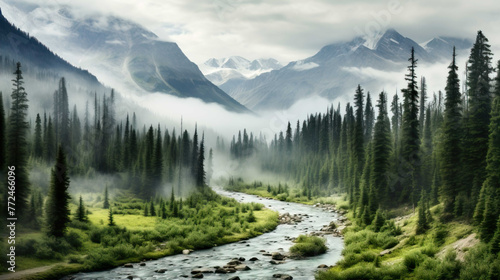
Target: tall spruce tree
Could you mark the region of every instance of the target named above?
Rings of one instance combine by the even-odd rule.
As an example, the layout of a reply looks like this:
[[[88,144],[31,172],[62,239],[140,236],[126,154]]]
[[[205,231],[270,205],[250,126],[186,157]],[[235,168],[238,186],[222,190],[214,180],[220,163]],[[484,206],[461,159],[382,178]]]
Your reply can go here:
[[[444,114],[444,121],[442,130],[441,165],[441,181],[442,183],[441,192],[444,204],[444,211],[448,213],[452,213],[454,208],[455,199],[459,192],[461,183],[460,176],[462,171],[460,163],[461,157],[461,137],[462,125],[461,121],[462,117],[461,101],[460,84],[457,72],[455,48],[454,47],[452,62],[449,67],[449,71],[447,80],[445,105]]]
[[[462,158],[463,162],[462,178],[462,183],[463,189],[467,191],[467,195],[471,197],[474,202],[477,198],[480,188],[486,177],[486,157],[488,149],[488,140],[491,106],[490,83],[490,74],[492,73],[491,60],[492,55],[488,41],[481,31],[478,31],[475,44],[472,47],[467,66],[468,107],[465,122],[465,134],[463,140]]]
[[[405,188],[402,194],[402,199],[405,200],[409,199],[411,203],[416,204],[416,197],[418,193],[419,179],[419,151],[420,141],[418,113],[419,109],[418,106],[419,98],[418,87],[416,79],[416,73],[415,69],[418,60],[415,57],[414,47],[411,50],[411,55],[409,59],[410,64],[405,79],[408,83],[407,88],[402,90],[404,98],[403,106],[402,129],[402,145],[403,173],[404,178],[403,180]]]
[[[14,166],[16,177],[16,214],[23,222],[26,211],[29,209],[28,198],[30,191],[30,186],[28,170],[28,154],[27,150],[28,142],[26,138],[29,130],[29,125],[26,120],[27,116],[28,104],[27,94],[23,85],[24,83],[21,68],[21,62],[16,64],[15,78],[12,80],[13,84],[13,90],[11,95],[12,101],[8,127],[7,130],[6,158],[6,166]]]
[[[88,218],[84,203],[83,202],[82,196],[80,194],[79,200],[79,204],[75,214],[75,218],[79,221],[83,222],[87,222],[88,220]]]
[[[199,187],[205,187],[206,185],[206,175],[204,165],[205,156],[204,155],[204,136],[203,134],[202,139],[200,144],[199,155],[197,161],[197,166],[196,185]]]
[[[43,154],[42,132],[41,119],[39,114],[37,114],[35,124],[34,146],[33,153],[36,158],[42,158]]]
[[[70,215],[69,202],[71,198],[68,190],[70,183],[67,166],[65,153],[63,147],[59,145],[55,167],[51,170],[51,178],[46,210],[46,218],[48,233],[50,236],[61,237],[64,235],[67,225],[70,221]]]
[[[490,131],[487,156],[486,179],[482,187],[481,194],[485,196],[478,201],[475,214],[483,217],[480,229],[481,237],[487,241],[491,238],[496,230],[495,225],[496,220],[500,214],[500,210],[498,207],[500,204],[500,98],[496,97],[492,106],[491,119],[489,129]],[[483,208],[481,199],[485,199],[484,214],[479,213],[480,209]]]
[[[369,142],[371,140],[374,127],[375,117],[375,113],[372,104],[370,93],[368,91],[366,99],[366,105],[364,113],[365,115],[365,128],[364,126],[365,132],[365,144]]]
[[[104,209],[109,209],[110,205],[109,200],[108,188],[106,185],[104,195],[103,208]]]
[[[390,165],[391,144],[390,123],[388,116],[386,94],[381,91],[377,105],[378,109],[378,114],[374,129],[373,146],[373,158],[372,165],[373,170],[371,174],[371,185],[374,190],[378,194],[381,206],[384,207],[388,201],[389,184],[388,177]]]

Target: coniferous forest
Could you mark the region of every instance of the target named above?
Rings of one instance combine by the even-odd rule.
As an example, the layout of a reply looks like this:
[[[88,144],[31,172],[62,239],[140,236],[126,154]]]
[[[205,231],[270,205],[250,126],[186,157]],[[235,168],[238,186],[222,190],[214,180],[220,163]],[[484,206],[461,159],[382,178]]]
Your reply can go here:
[[[286,130],[274,136],[268,148],[263,140],[248,136],[245,130],[232,140],[229,152],[232,157],[243,162],[251,156],[257,157],[263,168],[282,175],[283,181],[298,187],[290,192],[288,185],[276,189],[259,182],[248,183],[232,180],[226,183],[229,189],[269,196],[288,201],[310,201],[314,198],[341,195],[355,225],[346,233],[344,259],[337,265],[342,268],[319,274],[318,279],[399,279],[399,277],[417,279],[498,279],[500,270],[498,255],[500,228],[500,174],[499,133],[500,71],[492,66],[492,55],[487,37],[479,30],[467,63],[467,90],[462,93],[455,51],[451,54],[445,91],[429,96],[426,89],[425,73],[418,73],[418,60],[412,49],[409,55],[407,73],[404,77],[408,85],[389,101],[386,92],[381,92],[374,98],[359,84],[354,92],[353,104],[347,103],[344,108],[331,106],[323,113],[312,114],[302,121],[297,121],[295,128],[289,123]],[[380,257],[360,249],[365,247],[387,249],[392,247],[371,240],[391,236],[401,239],[401,234],[413,234],[406,242],[410,245],[418,244],[423,250],[412,250],[404,257],[402,266],[382,267]],[[457,261],[453,251],[438,261],[434,258],[446,237],[453,234],[446,227],[476,233],[481,242],[462,262]],[[392,218],[407,212],[415,213],[415,221],[408,233],[402,231]]]
[[[241,130],[229,139],[195,123],[186,130],[181,118],[180,130],[170,122],[151,122],[138,113],[120,107],[120,92],[103,86],[93,87],[78,83],[73,75],[65,77],[4,55],[0,56],[0,78],[9,80],[10,92],[0,92],[0,192],[1,218],[9,223],[2,230],[2,274],[13,279],[60,279],[64,277],[94,277],[95,273],[115,273],[136,279],[136,275],[119,269],[136,269],[153,267],[151,260],[182,254],[186,263],[197,257],[198,251],[209,255],[210,261],[220,257],[211,252],[228,243],[237,244],[259,257],[246,258],[235,254],[226,265],[192,265],[191,276],[175,267],[156,269],[150,274],[170,277],[201,278],[208,273],[229,279],[228,273],[240,273],[264,267],[278,279],[293,279],[289,271],[277,271],[288,262],[299,262],[317,255],[338,253],[339,258],[315,268],[309,276],[318,279],[500,279],[500,61],[495,64],[488,38],[479,30],[465,67],[459,68],[455,46],[450,54],[445,89],[428,93],[426,73],[420,72],[418,51],[409,48],[404,88],[394,92],[371,92],[360,83],[352,86],[351,102],[327,105],[322,112],[309,112],[305,118],[292,123],[269,139],[241,124]],[[289,230],[316,216],[272,211],[271,200],[284,202],[281,206],[297,203],[337,216],[319,232],[306,230],[295,236],[278,235],[285,244],[259,243],[274,249],[252,247],[252,238],[283,228]],[[30,101],[31,93],[51,86],[52,95]],[[241,193],[258,195],[259,202],[246,202]],[[70,97],[86,98],[84,106]],[[334,249],[329,238],[338,238]],[[461,70],[466,72],[465,80],[460,79]]]

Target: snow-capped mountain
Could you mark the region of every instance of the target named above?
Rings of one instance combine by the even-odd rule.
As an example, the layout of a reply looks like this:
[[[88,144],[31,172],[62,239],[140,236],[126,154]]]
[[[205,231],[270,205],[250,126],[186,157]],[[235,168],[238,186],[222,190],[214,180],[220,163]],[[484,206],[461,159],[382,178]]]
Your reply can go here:
[[[64,57],[74,64],[87,69],[105,83],[119,89],[133,89],[137,92],[161,92],[180,97],[187,97],[198,98],[208,103],[218,103],[230,111],[243,112],[248,112],[247,109],[205,78],[197,66],[187,58],[177,44],[160,40],[154,33],[133,22],[112,16],[78,13],[73,12],[70,8],[58,6],[53,7],[30,4],[17,7],[7,6],[11,15],[17,17],[18,21],[23,22],[24,27],[57,53]]]
[[[251,80],[246,80],[234,85],[225,85],[221,86],[224,90],[241,103],[254,110],[278,109],[288,108],[299,100],[315,95],[323,96],[330,100],[353,91],[360,82],[366,89],[382,90],[380,83],[389,76],[404,70],[408,63],[411,48],[413,47],[420,64],[430,64],[451,59],[451,52],[454,44],[459,51],[472,47],[472,41],[443,37],[432,40],[423,46],[413,40],[402,35],[392,28],[370,38],[358,37],[349,42],[338,43],[325,46],[313,56],[302,60],[292,62],[278,70],[263,74]]]
[[[271,58],[265,59],[258,59],[251,61],[239,56],[232,56],[227,58],[212,58],[206,61],[204,64],[200,65],[200,69],[207,78],[216,85],[223,88],[226,83],[235,84],[245,80],[252,79],[263,73],[265,73],[282,68],[283,66],[276,60]]]

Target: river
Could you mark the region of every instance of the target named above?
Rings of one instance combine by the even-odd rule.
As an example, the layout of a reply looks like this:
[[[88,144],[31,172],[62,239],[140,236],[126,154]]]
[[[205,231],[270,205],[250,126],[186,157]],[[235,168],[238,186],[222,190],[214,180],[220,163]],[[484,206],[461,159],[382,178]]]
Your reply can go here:
[[[271,257],[262,255],[261,249],[270,252],[286,252],[294,244],[288,239],[297,237],[298,235],[318,231],[324,226],[337,219],[337,214],[323,209],[301,204],[270,200],[247,194],[229,192],[218,190],[221,195],[234,198],[241,202],[256,202],[264,204],[268,208],[283,213],[309,215],[296,225],[283,224],[278,226],[274,231],[260,235],[252,239],[224,245],[204,250],[195,251],[187,255],[178,255],[168,256],[157,260],[147,261],[145,267],[134,263],[134,268],[119,267],[111,270],[97,272],[81,273],[64,278],[79,280],[104,279],[179,279],[191,278],[191,271],[198,267],[206,267],[223,266],[233,259],[241,257],[247,259],[243,263],[249,266],[251,270],[225,274],[204,274],[204,279],[228,279],[237,275],[242,280],[249,280],[272,279],[274,274],[287,274],[298,280],[313,279],[317,268],[321,264],[332,265],[340,259],[343,246],[342,238],[330,235],[326,236],[328,250],[325,254],[300,260],[288,259],[282,264],[270,264]],[[160,269],[166,269],[166,273],[156,273]],[[260,259],[252,262],[248,260],[253,257]]]

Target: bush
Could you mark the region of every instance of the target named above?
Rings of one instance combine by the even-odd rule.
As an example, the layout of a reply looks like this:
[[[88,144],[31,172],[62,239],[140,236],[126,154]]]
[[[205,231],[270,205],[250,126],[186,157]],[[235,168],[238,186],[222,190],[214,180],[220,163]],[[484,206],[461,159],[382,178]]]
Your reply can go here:
[[[102,234],[100,229],[96,228],[93,228],[89,233],[89,237],[92,242],[95,243],[100,243],[101,241]]]
[[[68,226],[71,228],[74,228],[84,230],[88,230],[90,227],[91,226],[89,222],[83,222],[75,219],[71,221]]]
[[[291,254],[297,256],[314,256],[322,254],[326,252],[327,248],[325,244],[325,239],[315,236],[309,236],[301,235],[295,240],[296,244],[291,247],[290,250]]]
[[[35,249],[34,254],[36,258],[41,259],[49,260],[54,259],[61,259],[61,254],[57,253],[56,253],[51,249],[47,243],[43,242],[42,243],[38,243],[35,245]]]
[[[445,240],[448,235],[449,232],[448,231],[444,225],[441,225],[437,227],[433,234],[433,238],[436,245],[440,246],[444,244]]]
[[[136,256],[137,254],[134,248],[131,244],[119,244],[110,250],[112,255],[117,259],[120,260],[125,259]]]
[[[87,256],[87,257],[84,262],[84,268],[87,270],[101,270],[113,267],[114,265],[113,255],[111,253],[108,249],[104,249],[98,248],[98,249],[91,251]]]
[[[410,272],[416,269],[421,262],[423,262],[424,257],[423,256],[420,252],[413,252],[406,255],[405,256],[403,260],[403,263],[407,269]]]
[[[33,254],[34,251],[35,253],[35,248],[37,245],[38,241],[34,239],[26,239],[28,240],[24,240],[21,242],[15,242],[19,244],[16,245],[16,254],[23,256],[27,256]]]
[[[70,246],[76,249],[78,249],[82,247],[83,245],[83,241],[82,241],[80,236],[77,232],[71,231],[70,230],[66,236],[65,235],[65,239],[69,244]]]
[[[69,255],[68,258],[68,262],[71,263],[83,264],[84,263],[84,259],[83,256],[75,255]]]

